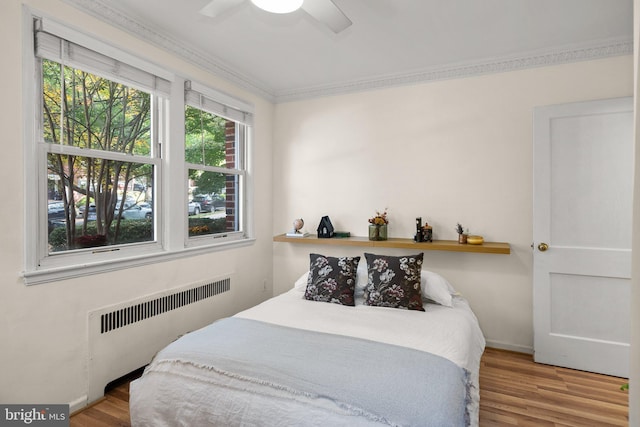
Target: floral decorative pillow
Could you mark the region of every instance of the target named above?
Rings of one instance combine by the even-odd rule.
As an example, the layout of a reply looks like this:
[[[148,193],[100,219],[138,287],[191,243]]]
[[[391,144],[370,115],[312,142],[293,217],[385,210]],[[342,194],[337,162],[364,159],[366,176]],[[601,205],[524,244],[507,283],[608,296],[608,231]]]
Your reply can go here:
[[[354,293],[356,280],[356,272],[360,257],[328,257],[321,255],[312,253],[310,256],[310,267],[304,299],[315,301],[328,302],[351,306],[355,305]]]
[[[368,270],[368,282],[364,294],[364,305],[397,308],[424,311],[421,288],[421,270],[423,259],[423,253],[405,256],[388,256],[365,253]]]

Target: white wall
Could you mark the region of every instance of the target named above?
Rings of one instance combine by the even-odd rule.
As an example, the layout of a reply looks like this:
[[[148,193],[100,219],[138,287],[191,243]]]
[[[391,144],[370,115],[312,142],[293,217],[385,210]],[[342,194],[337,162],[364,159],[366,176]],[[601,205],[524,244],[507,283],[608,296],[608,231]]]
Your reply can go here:
[[[314,232],[321,216],[329,215],[336,229],[364,237],[367,232],[367,219],[380,209],[389,208],[389,234],[394,237],[413,237],[415,217],[420,216],[433,226],[435,239],[454,239],[456,221],[490,241],[510,242],[511,255],[426,252],[425,266],[444,275],[468,298],[479,319],[489,345],[530,352],[533,344],[532,315],[532,115],[535,106],[631,95],[633,91],[633,64],[630,56],[438,82],[276,105],[274,170],[280,171],[274,178],[274,233],[286,232],[295,217],[302,217],[310,231]],[[274,249],[274,289],[277,294],[290,287],[295,279],[308,268],[308,254],[312,251],[329,254],[362,254],[365,249],[276,243]],[[407,253],[407,250],[390,250],[389,253]]]
[[[212,317],[227,316],[257,303],[272,295],[272,140],[273,105],[240,90],[204,71],[194,67],[81,13],[58,0],[3,0],[0,4],[0,29],[2,66],[0,117],[2,155],[0,159],[0,234],[2,242],[0,255],[0,403],[80,403],[87,392],[88,370],[87,313],[96,309],[167,289],[212,278],[224,273],[235,273],[230,305],[220,306]],[[24,166],[23,142],[22,80],[32,75],[32,70],[22,70],[22,9],[23,3],[103,40],[128,49],[158,64],[255,104],[256,112],[254,165],[256,243],[251,246],[111,273],[41,285],[24,286],[21,276],[24,266],[24,194],[23,175],[36,171],[30,165]],[[267,290],[262,289],[266,280]]]

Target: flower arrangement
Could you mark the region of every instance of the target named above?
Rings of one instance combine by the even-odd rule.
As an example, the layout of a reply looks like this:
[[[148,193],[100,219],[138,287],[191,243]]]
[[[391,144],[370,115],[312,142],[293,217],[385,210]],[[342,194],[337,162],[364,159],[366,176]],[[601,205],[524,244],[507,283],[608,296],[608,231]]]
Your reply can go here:
[[[192,235],[209,233],[210,229],[207,225],[198,225],[200,226],[195,226],[189,227],[189,234]]]
[[[370,224],[378,226],[385,225],[389,223],[387,216],[387,210],[385,209],[383,213],[376,211],[376,215],[368,220]]]
[[[461,224],[457,222],[455,229],[458,234],[458,243],[465,244],[467,243],[468,232],[469,233],[468,229],[465,230]]]
[[[387,216],[387,211],[386,209],[381,213],[376,210],[376,215],[368,220],[369,224],[369,240],[376,241],[380,241],[387,240],[387,225],[389,222]]]

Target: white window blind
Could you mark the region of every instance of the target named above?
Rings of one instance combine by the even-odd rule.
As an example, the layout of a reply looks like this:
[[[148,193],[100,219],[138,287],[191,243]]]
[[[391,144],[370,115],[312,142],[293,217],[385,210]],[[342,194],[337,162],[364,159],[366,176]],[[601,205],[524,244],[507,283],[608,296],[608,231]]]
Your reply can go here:
[[[249,126],[253,126],[253,117],[252,106],[223,93],[219,93],[204,87],[194,82],[185,81],[185,102],[189,105],[230,120]]]
[[[124,84],[136,86],[140,89],[160,95],[169,96],[171,85],[170,81],[151,73],[122,62],[116,59],[62,38],[54,34],[44,31],[40,21],[35,22],[35,53],[37,57],[52,60],[62,64],[67,65],[87,71]]]

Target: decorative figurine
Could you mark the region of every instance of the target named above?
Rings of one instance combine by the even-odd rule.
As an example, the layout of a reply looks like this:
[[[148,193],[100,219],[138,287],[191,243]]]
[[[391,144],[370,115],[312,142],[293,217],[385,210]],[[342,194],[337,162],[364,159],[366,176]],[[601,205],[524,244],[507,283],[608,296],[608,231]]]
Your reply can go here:
[[[304,224],[304,223],[303,219],[299,218],[300,219],[295,219],[293,222],[293,229],[287,233],[286,234],[287,237],[305,237],[309,235],[309,233],[308,233],[303,230]]]
[[[300,219],[295,219],[293,222],[293,227],[292,233],[296,234],[300,234],[302,229],[304,226],[304,222],[302,218],[298,218]]]
[[[417,216],[416,221],[416,233],[414,236],[414,241],[419,242],[432,242],[432,235],[433,231],[431,226],[426,222],[423,227],[422,222],[422,218]]]
[[[430,226],[426,221],[425,223],[422,230],[422,241],[425,242],[432,242],[433,240],[433,231],[432,226]]]

